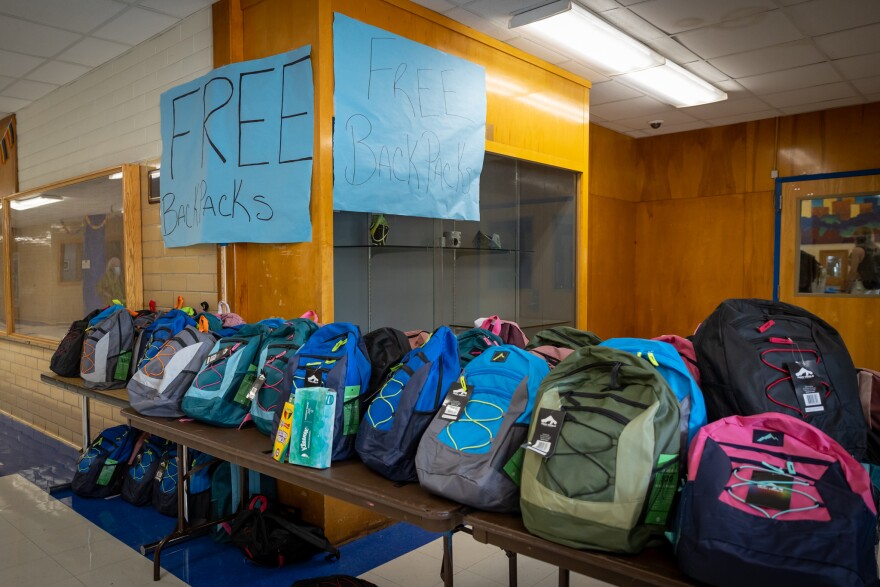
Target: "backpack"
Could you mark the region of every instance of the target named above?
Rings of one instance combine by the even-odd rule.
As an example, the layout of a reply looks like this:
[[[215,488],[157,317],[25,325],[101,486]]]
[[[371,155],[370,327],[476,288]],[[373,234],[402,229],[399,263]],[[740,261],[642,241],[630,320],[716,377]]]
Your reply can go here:
[[[151,503],[152,497],[153,481],[165,453],[172,451],[176,452],[176,447],[174,443],[156,436],[152,436],[143,443],[134,458],[124,475],[120,493],[123,500],[140,507]]]
[[[125,387],[129,378],[133,341],[133,324],[131,315],[123,306],[115,305],[114,310],[98,323],[94,322],[101,314],[92,319],[90,324],[94,324],[86,333],[80,365],[80,374],[83,386],[92,389],[111,389]]]
[[[242,468],[238,465],[223,461],[214,467],[211,477],[210,520],[217,520],[230,516],[238,512],[243,501],[249,501],[252,496],[258,494],[265,495],[271,499],[276,498],[277,490],[275,479],[252,470],[246,470],[248,474],[247,493],[242,501],[241,489],[243,488],[241,478]],[[215,542],[224,543],[231,541],[232,526],[230,520],[218,524],[211,529],[211,537]]]
[[[547,345],[541,345],[527,350],[529,352],[541,358],[547,362],[549,368],[552,369],[556,367],[561,362],[571,354],[574,353],[572,349],[558,347]]]
[[[539,385],[549,371],[546,361],[512,345],[502,345],[485,352],[468,364],[457,383],[451,386],[445,402],[429,425],[419,444],[415,461],[419,482],[429,491],[470,506],[491,511],[512,512],[519,508],[519,486],[512,471],[517,468],[518,458],[514,458],[525,439]],[[452,400],[463,395],[468,400],[459,404]]]
[[[859,369],[857,374],[859,385],[860,397],[868,426],[867,448],[864,460],[875,465],[880,465],[880,372],[867,369]]]
[[[692,340],[676,335],[662,335],[652,339],[654,340],[671,344],[676,350],[684,361],[687,368],[698,386],[701,386],[701,376]]]
[[[406,334],[394,328],[386,327],[371,331],[363,336],[364,343],[371,366],[371,374],[366,393],[371,396],[386,380],[391,368],[399,363],[411,349],[410,340]]]
[[[864,251],[865,255],[858,267],[858,272],[864,288],[868,290],[880,289],[880,247],[875,246],[869,247],[859,245]]]
[[[799,586],[876,585],[876,510],[869,476],[863,467],[827,434],[793,416],[772,413],[749,416],[731,416],[702,427],[690,450],[688,474],[679,511],[675,549],[680,569],[695,579],[720,586],[762,585]]]
[[[168,311],[155,318],[150,325],[143,329],[137,339],[134,351],[134,362],[136,369],[140,369],[155,356],[166,342],[187,327],[195,327],[196,323],[190,316],[180,309],[175,308]]]
[[[136,372],[127,385],[128,397],[132,407],[139,412],[147,416],[178,417],[183,415],[180,406],[182,398],[191,385],[205,359],[210,353],[218,338],[214,333],[201,331],[194,326],[188,326],[180,332],[166,341],[156,354]]]
[[[538,331],[526,346],[526,350],[531,350],[541,346],[552,346],[562,348],[567,348],[573,350],[586,346],[599,345],[602,341],[602,339],[590,331],[584,331],[568,326],[560,326]]]
[[[187,495],[188,499],[186,505],[187,519],[190,524],[195,525],[208,519],[210,512],[211,484],[211,468],[220,461],[200,451],[189,450],[189,470],[188,474],[189,484]],[[178,517],[178,509],[179,471],[177,450],[167,450],[163,455],[156,473],[153,479],[152,498],[152,504],[157,511],[165,516]]]
[[[360,421],[366,390],[370,377],[371,367],[358,326],[344,322],[334,322],[321,327],[307,341],[288,364],[289,379],[292,383],[291,396],[299,389],[307,387],[325,387],[337,391],[332,461],[350,458],[355,452],[354,440]],[[276,414],[276,428],[281,415],[280,409]]]
[[[222,338],[217,341],[181,401],[181,411],[188,416],[200,421],[223,427],[238,427],[248,415],[251,401],[248,397],[248,392],[256,376],[256,362],[263,339],[270,331],[270,327],[262,323],[243,325],[234,335]]]
[[[456,380],[460,372],[456,337],[445,325],[437,329],[423,346],[412,350],[392,369],[389,377],[370,403],[361,422],[356,439],[356,449],[363,462],[378,473],[395,482],[413,482],[418,480],[414,464],[415,453],[420,440],[449,388]]]
[[[427,341],[431,334],[431,333],[425,330],[414,330],[412,331],[406,331],[405,334],[408,340],[411,349],[413,349],[421,346]],[[380,380],[380,382],[384,380]]]
[[[855,368],[842,338],[832,326],[804,309],[784,303],[753,299],[730,299],[721,303],[695,332],[694,344],[699,364],[709,420],[713,421],[732,415],[749,415],[767,412],[777,412],[797,416],[827,433],[858,459],[864,454],[867,430],[860,403]]]
[[[476,327],[463,332],[458,335],[458,342],[460,366],[462,370],[476,357],[480,355],[487,348],[501,345],[503,342],[500,337],[484,329]]]
[[[527,450],[523,462],[521,506],[524,525],[532,533],[551,541],[575,548],[585,548],[633,554],[663,535],[679,480],[680,422],[679,403],[666,382],[648,362],[624,351],[602,346],[579,348],[542,382],[529,432],[533,450]],[[558,433],[555,444],[548,446],[543,430]]]
[[[50,369],[59,376],[66,377],[78,377],[80,373],[83,346],[89,321],[100,312],[96,309],[83,318],[72,323],[67,333],[61,341],[50,359]]]
[[[284,404],[290,398],[291,382],[287,375],[287,364],[299,349],[318,328],[314,321],[304,318],[296,318],[273,330],[271,334],[265,337],[258,355],[258,374],[264,378],[260,387],[251,399],[250,416],[259,431],[266,435],[272,435],[276,428],[276,411],[279,417]]]
[[[118,494],[120,491],[127,462],[131,458],[138,434],[135,430],[126,425],[119,425],[104,430],[93,440],[77,462],[71,485],[72,492],[81,497],[92,498],[104,498]]]
[[[305,524],[301,521],[297,510],[272,502],[265,495],[256,495],[251,499],[247,508],[239,512],[232,523],[232,541],[242,552],[248,560],[260,566],[269,567],[282,567],[289,563],[309,560],[315,553],[328,552],[327,560],[338,560],[341,554],[326,538],[320,528]]]
[[[698,430],[707,423],[706,407],[703,395],[676,349],[670,344],[654,340],[631,338],[614,338],[604,341],[601,345],[629,352],[649,362],[661,375],[674,393],[680,404],[680,423],[682,458],[682,464],[686,461],[688,446]]]
[[[500,319],[496,314],[487,318],[475,320],[475,326],[485,329],[500,337],[504,344],[509,344],[524,349],[529,341],[525,334],[516,322],[509,321]]]

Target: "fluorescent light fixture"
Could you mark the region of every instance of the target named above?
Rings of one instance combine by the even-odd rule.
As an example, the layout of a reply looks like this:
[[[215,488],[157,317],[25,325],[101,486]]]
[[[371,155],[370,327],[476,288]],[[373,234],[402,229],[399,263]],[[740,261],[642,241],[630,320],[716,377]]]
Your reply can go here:
[[[667,61],[665,65],[627,74],[616,76],[615,79],[629,86],[655,96],[662,101],[679,108],[711,103],[728,99],[727,94],[674,63]]]
[[[510,19],[509,28],[519,28],[538,37],[549,45],[558,47],[610,75],[620,74],[648,68],[663,64],[665,58],[607,23],[570,0],[558,0],[515,15]]]
[[[113,180],[119,180],[123,178],[123,173],[121,172],[117,172],[108,176],[108,179]]]
[[[10,205],[13,210],[26,210],[50,204],[59,202],[63,200],[62,196],[48,195],[38,195],[29,198],[21,199],[11,200]]]

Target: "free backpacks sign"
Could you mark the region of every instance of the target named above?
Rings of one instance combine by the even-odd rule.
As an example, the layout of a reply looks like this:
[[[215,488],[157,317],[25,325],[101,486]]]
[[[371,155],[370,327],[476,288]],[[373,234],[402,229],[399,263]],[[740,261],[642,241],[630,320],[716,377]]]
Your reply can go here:
[[[334,27],[335,118],[334,135],[334,209],[339,210],[479,221],[479,183],[485,145],[486,97],[485,69],[480,66],[336,13]]]
[[[202,243],[253,242],[273,243],[311,241],[311,227],[309,210],[314,134],[314,95],[309,45],[290,52],[263,59],[223,66],[202,77],[167,91],[160,97],[162,152],[160,213],[165,247],[176,247]]]

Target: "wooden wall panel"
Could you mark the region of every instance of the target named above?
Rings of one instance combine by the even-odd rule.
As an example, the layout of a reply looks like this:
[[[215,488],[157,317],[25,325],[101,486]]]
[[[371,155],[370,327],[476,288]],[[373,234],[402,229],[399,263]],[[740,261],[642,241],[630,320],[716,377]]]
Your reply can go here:
[[[587,282],[589,303],[587,327],[603,338],[626,336],[637,336],[635,317],[636,295],[635,267],[636,229],[636,203],[626,200],[590,194],[589,251],[590,263]]]
[[[637,206],[637,243],[635,261],[636,287],[636,323],[639,336],[650,338],[662,334],[690,335],[702,320],[725,298],[740,296],[743,291],[743,275],[744,257],[741,245],[745,214],[743,194],[682,200],[678,199],[643,203]]]
[[[744,217],[742,234],[738,241],[731,242],[730,246],[741,244],[743,252],[743,286],[740,297],[772,299],[773,269],[774,226],[775,219],[773,203],[774,195],[772,191],[747,194],[744,199]]]
[[[641,171],[641,164],[636,155],[636,139],[610,130],[594,124],[590,124],[589,193],[594,195],[637,202],[640,198],[638,177]]]

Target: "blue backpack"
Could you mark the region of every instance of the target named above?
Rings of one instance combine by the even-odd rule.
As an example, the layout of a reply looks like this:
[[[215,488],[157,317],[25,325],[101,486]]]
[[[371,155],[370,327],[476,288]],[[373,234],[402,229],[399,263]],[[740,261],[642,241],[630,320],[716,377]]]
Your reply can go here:
[[[396,365],[392,367],[389,376],[369,405],[359,428],[356,440],[356,450],[366,465],[392,481],[407,482],[417,481],[414,460],[418,443],[449,388],[456,380],[460,372],[457,339],[450,329],[441,325],[423,345],[412,350]]]
[[[264,378],[257,392],[251,397],[250,416],[259,431],[267,435],[274,435],[284,404],[289,398],[292,385],[287,368],[289,361],[318,328],[317,324],[306,318],[296,318],[277,327],[263,341],[258,357],[258,377]]]
[[[80,497],[97,498],[105,498],[120,493],[126,465],[132,454],[139,433],[127,425],[119,425],[103,430],[78,460],[71,484],[72,491]]]
[[[448,397],[461,396],[463,391],[470,396],[457,414],[449,411],[454,404],[441,408],[423,436],[417,451],[415,462],[420,484],[432,492],[473,507],[486,510],[511,512],[519,510],[519,479],[516,454],[525,441],[539,385],[550,371],[546,361],[513,345],[501,345],[486,350],[469,363],[459,380],[460,386],[453,385]],[[457,415],[458,420],[451,421],[447,418]]]
[[[343,321],[324,325],[315,332],[288,363],[289,379],[292,383],[291,396],[299,389],[307,387],[325,387],[335,390],[337,394],[332,460],[337,461],[352,457],[355,452],[354,440],[359,424],[363,401],[370,377],[371,367],[358,326]]]
[[[156,318],[152,323],[141,331],[135,344],[134,357],[132,363],[135,367],[134,371],[141,369],[157,354],[166,341],[175,336],[188,326],[196,327],[196,322],[188,315],[180,309],[172,309]]]
[[[153,480],[166,453],[176,451],[176,445],[172,442],[158,437],[152,436],[142,444],[133,461],[129,467],[124,477],[121,489],[121,495],[122,499],[136,506],[142,506],[151,503]]]
[[[247,396],[250,388],[256,377],[256,359],[264,337],[271,331],[265,323],[243,325],[233,336],[221,338],[214,346],[183,398],[181,404],[181,411],[188,416],[200,421],[223,427],[238,427],[249,413],[250,401]]]
[[[189,523],[194,525],[209,518],[210,512],[211,479],[212,467],[220,461],[208,454],[193,450],[189,450],[189,480],[187,510]],[[153,480],[152,503],[156,510],[164,515],[177,517],[178,513],[177,493],[179,489],[179,471],[177,450],[168,450],[164,454]]]
[[[701,391],[677,350],[671,344],[654,340],[634,338],[611,338],[599,344],[631,353],[644,359],[653,365],[671,388],[679,402],[681,418],[680,426],[682,454],[686,457],[690,442],[702,426],[707,424],[707,415],[705,402]]]

